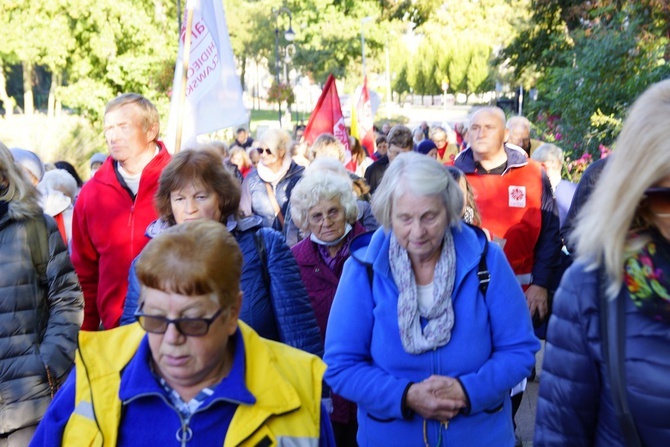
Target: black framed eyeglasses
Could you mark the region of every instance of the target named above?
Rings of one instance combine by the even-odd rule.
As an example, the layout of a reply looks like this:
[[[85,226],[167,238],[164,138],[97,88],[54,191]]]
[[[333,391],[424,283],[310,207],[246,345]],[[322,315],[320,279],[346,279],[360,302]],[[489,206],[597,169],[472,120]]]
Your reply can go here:
[[[264,152],[268,155],[272,155],[272,151],[268,148],[259,148],[261,147],[257,148],[258,153],[262,155]]]
[[[224,309],[220,308],[211,318],[184,318],[170,319],[160,316],[149,315],[142,313],[140,308],[135,312],[135,316],[141,327],[147,332],[159,334],[164,334],[167,330],[169,324],[174,324],[178,332],[183,335],[188,336],[200,337],[206,335],[212,323],[223,313]]]

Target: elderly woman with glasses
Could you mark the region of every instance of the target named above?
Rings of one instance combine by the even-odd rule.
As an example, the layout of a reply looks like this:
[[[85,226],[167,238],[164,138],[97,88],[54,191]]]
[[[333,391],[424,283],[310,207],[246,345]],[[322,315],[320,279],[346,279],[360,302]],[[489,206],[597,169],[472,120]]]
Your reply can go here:
[[[260,159],[255,171],[251,171],[243,181],[240,209],[243,215],[248,216],[255,214],[263,218],[263,225],[282,231],[287,213],[287,209],[293,188],[300,179],[304,169],[293,161],[290,152],[291,137],[288,133],[279,129],[269,129],[257,140]]]
[[[556,293],[549,324],[539,395],[534,446],[670,446],[670,306],[670,126],[670,79],[652,86],[637,99],[628,114],[616,143],[616,150],[610,155],[590,197],[581,209],[570,241],[576,245],[575,262],[566,272]]]
[[[319,403],[325,366],[318,357],[263,338],[238,319],[242,303],[240,287],[242,255],[234,237],[219,222],[203,219],[174,226],[149,242],[138,259],[137,272],[142,288],[137,318],[139,323],[101,332],[81,333],[75,368],[40,424],[31,445],[141,445],[248,446],[286,444],[334,446],[329,420]]]
[[[147,234],[151,237],[158,235],[167,227],[195,219],[210,219],[225,224],[236,239],[241,248],[244,262],[241,279],[241,287],[244,294],[240,317],[263,337],[282,342],[317,355],[322,355],[323,345],[312,310],[295,261],[281,235],[277,231],[263,227],[258,216],[236,219],[240,193],[239,183],[224,166],[219,154],[205,148],[198,150],[185,150],[174,156],[161,175],[155,200],[160,218],[149,227]],[[130,268],[129,283],[121,324],[134,323],[140,292],[139,284],[133,263]]]
[[[349,255],[349,246],[354,237],[367,231],[358,220],[358,206],[352,187],[351,180],[330,171],[318,171],[305,177],[295,188],[291,200],[291,218],[307,237],[291,248],[297,262],[323,337],[325,336],[329,313],[342,272],[343,266]],[[338,445],[355,445],[356,425],[356,407],[335,394],[332,398],[334,411],[331,415],[336,439]]]
[[[405,153],[397,156],[386,172],[372,200],[373,213],[384,228],[359,236],[350,245],[351,256],[345,264],[329,317],[325,340],[326,381],[333,391],[358,405],[358,444],[362,446],[380,445],[389,446],[427,445],[434,446],[513,446],[515,441],[511,418],[510,389],[530,373],[539,344],[535,337],[523,293],[501,249],[488,242],[482,231],[462,223],[463,193],[449,172],[437,160],[415,153]]]

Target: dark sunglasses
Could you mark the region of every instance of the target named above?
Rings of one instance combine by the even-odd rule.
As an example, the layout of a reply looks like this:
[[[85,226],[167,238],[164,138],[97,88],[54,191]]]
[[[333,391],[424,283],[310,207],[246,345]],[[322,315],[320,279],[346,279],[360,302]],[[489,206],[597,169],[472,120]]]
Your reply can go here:
[[[266,148],[264,149],[259,147],[257,150],[259,154],[263,154],[264,151],[267,155],[272,155],[272,151],[268,148]]]
[[[200,337],[206,335],[211,325],[222,313],[224,309],[220,308],[211,318],[185,318],[169,319],[164,317],[149,315],[141,313],[141,308],[134,314],[141,327],[147,332],[159,334],[164,334],[167,330],[169,324],[174,324],[179,333],[186,336],[191,336]]]
[[[666,187],[652,187],[645,190],[643,198],[646,202],[649,209],[652,213],[659,214],[663,214],[670,213],[670,188]]]

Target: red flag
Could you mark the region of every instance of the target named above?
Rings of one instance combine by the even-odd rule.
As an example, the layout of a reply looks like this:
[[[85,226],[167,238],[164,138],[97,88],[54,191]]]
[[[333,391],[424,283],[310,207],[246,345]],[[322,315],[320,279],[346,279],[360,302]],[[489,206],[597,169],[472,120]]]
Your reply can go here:
[[[356,109],[356,113],[358,121],[358,129],[360,136],[360,142],[367,150],[369,156],[373,156],[375,152],[375,139],[373,127],[373,119],[369,92],[367,86],[367,76],[365,76],[363,86]]]
[[[330,74],[324,87],[321,95],[311,115],[304,132],[304,139],[311,145],[318,136],[324,133],[329,133],[334,135],[345,147],[345,166],[351,159],[351,153],[347,130],[345,124],[334,76]]]

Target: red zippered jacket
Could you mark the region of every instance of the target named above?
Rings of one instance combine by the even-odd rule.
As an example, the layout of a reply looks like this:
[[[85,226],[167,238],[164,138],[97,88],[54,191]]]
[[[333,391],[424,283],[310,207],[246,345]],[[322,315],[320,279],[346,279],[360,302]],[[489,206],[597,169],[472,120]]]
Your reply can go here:
[[[158,218],[153,203],[161,171],[172,159],[162,142],[158,142],[160,151],[143,170],[137,195],[134,200],[128,190],[119,182],[113,159],[109,157],[91,180],[84,185],[77,200],[74,211],[72,237],[72,260],[84,294],[85,308],[82,330],[98,330],[101,321],[105,329],[117,328],[122,313],[127,287],[127,281],[130,264],[150,240],[145,235],[146,226]]]

